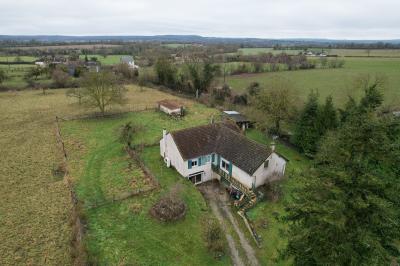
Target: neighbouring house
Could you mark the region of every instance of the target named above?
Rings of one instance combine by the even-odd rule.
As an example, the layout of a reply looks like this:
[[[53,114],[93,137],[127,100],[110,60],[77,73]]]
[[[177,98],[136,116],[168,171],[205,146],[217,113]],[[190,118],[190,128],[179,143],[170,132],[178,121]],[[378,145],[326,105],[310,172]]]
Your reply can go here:
[[[100,70],[100,63],[96,61],[87,61],[86,63],[85,61],[85,66],[88,71],[91,72],[99,72]]]
[[[158,109],[161,111],[173,116],[184,116],[184,107],[182,104],[175,100],[171,100],[165,99],[166,100],[159,101],[158,104]]]
[[[184,177],[188,179],[194,184],[198,184],[215,179],[218,180],[232,191],[238,194],[240,199],[246,198],[253,203],[247,207],[253,206],[257,200],[257,188],[265,184],[270,181],[278,180],[284,176],[286,164],[287,160],[280,155],[275,150],[275,145],[267,147],[245,137],[237,126],[232,123],[215,123],[171,132],[170,133],[163,129],[163,136],[160,142],[160,153],[168,167],[173,167]]]
[[[400,117],[400,111],[393,111],[393,115],[396,117]]]
[[[134,60],[132,56],[122,56],[120,59],[120,63],[122,64],[126,64],[130,67],[129,68],[133,69],[137,69],[140,68],[136,65],[135,64]]]
[[[40,67],[44,67],[42,68],[46,67],[46,63],[42,61],[36,61],[35,64],[36,65]]]
[[[223,111],[224,116],[229,120],[230,120],[237,124],[237,126],[243,130],[243,131],[251,127],[251,121],[245,116],[236,111]]]

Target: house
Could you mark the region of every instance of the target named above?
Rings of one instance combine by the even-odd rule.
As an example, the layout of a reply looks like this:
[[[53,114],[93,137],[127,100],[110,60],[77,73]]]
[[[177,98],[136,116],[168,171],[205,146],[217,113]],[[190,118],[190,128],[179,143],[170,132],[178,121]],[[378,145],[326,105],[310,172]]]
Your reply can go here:
[[[223,113],[226,118],[232,121],[237,124],[237,126],[243,130],[247,129],[251,127],[251,121],[245,116],[236,111],[224,111]]]
[[[166,100],[159,101],[158,104],[158,109],[163,112],[164,112],[170,115],[177,116],[183,116],[184,114],[184,106],[180,103],[175,100],[171,100],[165,99]]]
[[[280,179],[284,174],[287,160],[275,152],[274,145],[269,148],[245,137],[237,126],[232,123],[214,123],[206,125],[170,132],[163,130],[163,136],[160,142],[160,153],[168,167],[173,167],[184,177],[188,179],[194,184],[198,184],[215,179],[219,180],[223,184],[235,191],[250,198],[255,198],[256,189],[270,181]]]
[[[120,63],[122,64],[126,64],[130,67],[129,68],[133,69],[137,69],[139,68],[136,64],[135,66],[134,60],[132,56],[122,56],[120,59]]]

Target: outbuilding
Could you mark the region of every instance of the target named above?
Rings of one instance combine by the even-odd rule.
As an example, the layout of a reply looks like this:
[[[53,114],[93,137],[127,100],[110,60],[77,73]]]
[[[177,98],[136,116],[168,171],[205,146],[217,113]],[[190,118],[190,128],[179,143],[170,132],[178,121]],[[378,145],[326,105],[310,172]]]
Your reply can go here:
[[[166,100],[159,101],[158,104],[158,109],[163,112],[173,116],[184,116],[184,105],[175,100],[165,99]]]

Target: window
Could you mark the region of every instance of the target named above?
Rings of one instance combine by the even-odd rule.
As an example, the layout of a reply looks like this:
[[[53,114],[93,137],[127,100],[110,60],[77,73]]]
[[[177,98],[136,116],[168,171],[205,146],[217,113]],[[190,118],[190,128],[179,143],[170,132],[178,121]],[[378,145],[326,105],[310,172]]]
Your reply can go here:
[[[191,163],[191,165],[192,167],[197,166],[197,160],[193,160]]]
[[[269,160],[266,160],[264,163],[264,168],[268,168],[269,164]]]
[[[229,163],[224,160],[221,160],[221,167],[227,171],[229,171]]]

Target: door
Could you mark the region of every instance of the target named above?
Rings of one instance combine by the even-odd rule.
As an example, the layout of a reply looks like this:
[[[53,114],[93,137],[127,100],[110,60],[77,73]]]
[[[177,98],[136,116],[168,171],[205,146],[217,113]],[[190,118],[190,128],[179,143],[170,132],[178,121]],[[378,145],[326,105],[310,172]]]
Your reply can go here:
[[[199,174],[195,174],[189,177],[189,179],[193,184],[197,184],[202,182],[202,173],[197,173]]]

